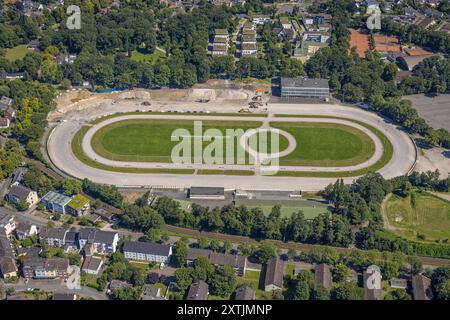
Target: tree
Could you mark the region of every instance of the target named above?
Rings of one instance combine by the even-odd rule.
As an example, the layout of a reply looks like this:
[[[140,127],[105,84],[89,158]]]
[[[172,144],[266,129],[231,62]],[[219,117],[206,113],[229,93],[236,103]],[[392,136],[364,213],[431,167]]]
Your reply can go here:
[[[210,281],[211,290],[214,295],[225,296],[229,296],[234,290],[236,286],[236,276],[235,271],[233,266],[229,265],[224,265],[226,266],[221,266],[217,267],[215,272],[214,272]]]
[[[334,292],[334,298],[337,300],[363,300],[363,295],[360,287],[359,289],[355,284],[347,282],[341,282]]]
[[[218,240],[214,239],[212,239],[210,243],[210,249],[213,251],[218,252],[220,249],[220,244]]]
[[[276,250],[275,246],[272,244],[268,242],[263,241],[256,250],[253,254],[253,256],[257,262],[263,264],[267,263],[270,259],[273,259],[277,257]]]
[[[229,240],[225,240],[223,243],[223,247],[224,253],[228,253],[233,247],[233,245]]]
[[[176,244],[174,253],[172,257],[172,263],[175,267],[179,268],[184,266],[186,262],[187,252],[187,244],[179,240]]]
[[[151,228],[146,232],[146,241],[151,242],[156,242],[160,240],[160,231],[159,229]]]
[[[314,291],[314,299],[317,300],[330,300],[330,293],[325,288],[321,286],[317,286]]]
[[[182,291],[184,291],[190,286],[193,281],[192,274],[194,269],[190,268],[180,268],[175,271],[175,276],[177,288]]]
[[[342,263],[340,263],[336,265],[333,270],[333,280],[336,282],[345,282],[350,273],[350,269],[345,265]]]
[[[197,243],[199,248],[203,249],[207,249],[209,246],[209,242],[207,238],[201,237],[199,238]]]

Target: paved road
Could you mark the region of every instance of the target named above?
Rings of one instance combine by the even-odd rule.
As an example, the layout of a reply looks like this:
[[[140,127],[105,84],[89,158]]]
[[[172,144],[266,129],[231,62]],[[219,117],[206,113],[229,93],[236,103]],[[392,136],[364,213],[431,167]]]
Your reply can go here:
[[[79,113],[66,115],[66,121],[59,124],[52,133],[48,142],[48,151],[53,164],[68,175],[83,179],[88,178],[98,183],[113,184],[122,187],[159,187],[159,186],[184,188],[196,185],[215,187],[223,187],[230,189],[259,190],[263,189],[272,190],[292,190],[317,191],[323,189],[326,185],[335,182],[336,178],[314,178],[267,176],[226,176],[222,175],[206,176],[202,175],[156,174],[113,173],[87,166],[78,160],[71,151],[71,139],[81,125],[92,119],[111,112],[112,107],[108,106],[105,111],[97,110],[86,115],[80,115]],[[385,178],[390,178],[408,173],[415,162],[415,148],[409,136],[394,125],[386,121],[377,115],[357,108],[325,104],[270,104],[268,108],[271,114],[315,115],[341,117],[362,121],[379,129],[392,142],[394,149],[394,155],[390,162],[379,171]],[[225,108],[219,105],[206,106],[202,104],[202,109],[218,112],[236,112],[238,108],[234,107]],[[176,105],[170,109],[187,110],[188,108],[180,104],[178,108]],[[356,177],[344,178],[345,183],[351,183]],[[134,105],[131,110],[138,109]],[[174,116],[178,120],[182,116]],[[259,122],[265,118],[257,118]],[[239,117],[240,122],[244,117]]]
[[[85,287],[85,286],[80,289],[71,289],[67,288],[64,284],[55,284],[39,283],[38,284],[36,280],[32,285],[25,284],[22,280],[21,283],[15,284],[5,284],[4,287],[9,289],[10,287],[14,288],[15,292],[22,292],[27,291],[27,288],[37,288],[41,290],[41,291],[63,293],[73,293],[79,296],[84,297],[90,297],[96,300],[108,300],[107,296],[103,293],[98,291],[95,289],[89,287]]]

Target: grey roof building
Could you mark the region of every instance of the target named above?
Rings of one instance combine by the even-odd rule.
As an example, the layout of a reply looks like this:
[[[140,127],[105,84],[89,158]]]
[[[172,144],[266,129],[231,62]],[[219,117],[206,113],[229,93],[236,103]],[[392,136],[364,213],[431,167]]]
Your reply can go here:
[[[281,290],[283,288],[284,266],[284,262],[278,259],[272,259],[267,262],[265,279],[264,283],[264,287],[265,291]]]
[[[218,187],[191,187],[189,193],[189,198],[194,199],[225,199],[225,193],[224,188]]]
[[[324,288],[328,291],[330,291],[332,287],[332,278],[331,267],[328,265],[323,263],[315,266],[315,283],[316,289],[319,285],[320,286]]]
[[[172,246],[154,243],[141,242],[137,241],[125,241],[123,247],[124,256],[128,259],[135,260],[139,260],[153,262],[165,262],[169,259],[172,254]]]
[[[255,300],[255,293],[253,289],[251,287],[247,286],[241,286],[236,290],[234,300]]]
[[[330,94],[329,84],[327,79],[313,79],[301,77],[297,78],[291,78],[281,77],[281,96],[287,98],[294,98],[298,97],[305,98],[309,98],[328,99]]]
[[[162,296],[161,289],[155,286],[149,285],[145,285],[142,287],[141,300],[164,300],[164,297]]]
[[[190,287],[187,295],[186,300],[207,300],[209,293],[208,284],[201,280],[199,282],[193,283]]]
[[[91,243],[93,246],[93,251],[99,253],[112,253],[116,251],[117,243],[119,238],[117,232],[114,232],[99,230],[95,228],[80,228],[78,235],[78,240],[79,248],[83,249],[86,244]]]
[[[412,277],[412,288],[414,300],[431,300],[433,296],[431,286],[431,279],[428,278],[422,275],[417,275]]]
[[[66,206],[71,200],[71,198],[65,195],[57,193],[53,191],[49,191],[41,200],[41,201],[48,210],[52,212],[58,212],[64,214],[66,213]]]

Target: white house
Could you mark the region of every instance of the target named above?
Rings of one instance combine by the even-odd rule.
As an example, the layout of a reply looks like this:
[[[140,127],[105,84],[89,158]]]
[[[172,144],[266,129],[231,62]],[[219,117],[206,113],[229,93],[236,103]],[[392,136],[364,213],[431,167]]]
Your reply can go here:
[[[87,243],[91,243],[93,246],[93,252],[102,254],[113,253],[116,251],[118,241],[119,237],[117,232],[104,231],[93,228],[81,228],[78,234],[78,243],[79,249],[83,249]]]
[[[38,232],[36,225],[31,224],[27,222],[19,222],[17,225],[15,230],[16,236],[18,240],[22,240],[26,238],[30,237],[37,234]]]
[[[138,260],[151,262],[155,262],[159,263],[168,261],[172,253],[172,246],[160,244],[143,242],[133,241],[128,241],[124,243],[123,250],[125,258],[132,260]]]

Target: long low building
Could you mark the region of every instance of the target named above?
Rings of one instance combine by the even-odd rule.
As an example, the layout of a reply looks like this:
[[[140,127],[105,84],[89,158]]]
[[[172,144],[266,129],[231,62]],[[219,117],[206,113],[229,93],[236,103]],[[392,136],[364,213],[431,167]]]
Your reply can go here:
[[[247,257],[240,255],[227,254],[214,252],[212,250],[195,248],[188,248],[186,259],[186,263],[189,265],[193,264],[196,259],[201,256],[207,257],[211,264],[218,266],[231,265],[236,270],[236,274],[240,276],[244,275],[246,270],[247,262]]]
[[[283,77],[281,80],[281,97],[288,98],[313,98],[317,99],[328,100],[330,94],[330,90],[328,80],[324,79],[313,79],[301,77],[297,78],[287,78]]]
[[[225,198],[225,193],[224,188],[218,187],[191,187],[189,191],[189,198],[192,199],[207,199],[224,200]]]
[[[64,279],[68,278],[69,272],[69,260],[62,258],[54,258],[46,259],[38,257],[31,258],[26,258],[23,264],[23,273],[25,278],[46,279],[52,279],[59,278]]]
[[[167,262],[172,254],[172,246],[154,243],[141,242],[137,241],[126,241],[123,246],[123,250],[125,258],[132,260],[139,260],[143,261],[163,263]]]

